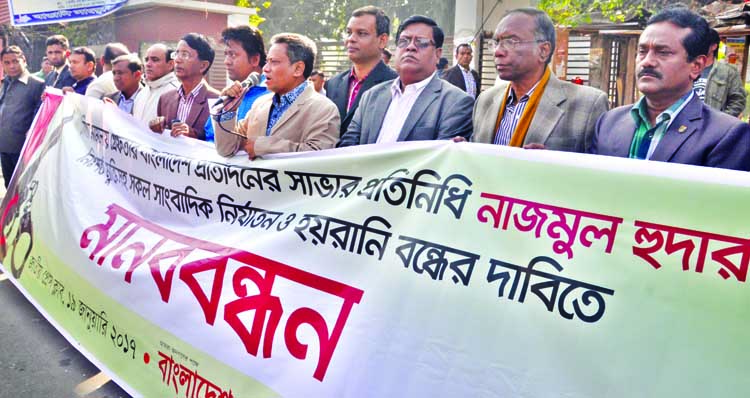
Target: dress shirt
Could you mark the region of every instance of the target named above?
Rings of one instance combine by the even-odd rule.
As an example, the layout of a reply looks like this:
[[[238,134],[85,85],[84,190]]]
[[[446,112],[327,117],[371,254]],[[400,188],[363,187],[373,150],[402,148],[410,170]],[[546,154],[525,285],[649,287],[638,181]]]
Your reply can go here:
[[[205,83],[202,80],[190,93],[186,95],[184,91],[184,86],[180,86],[178,90],[179,97],[179,101],[177,114],[177,118],[182,122],[186,122],[194,102],[194,100],[198,93]],[[167,121],[168,123],[171,121]]]
[[[397,142],[402,128],[414,104],[419,96],[430,81],[435,77],[435,72],[431,76],[419,82],[408,85],[402,91],[401,86],[400,78],[395,79],[391,86],[392,99],[385,116],[376,143]]]
[[[140,86],[139,87],[134,94],[128,99],[126,99],[124,93],[120,93],[118,108],[127,113],[132,114],[134,104],[137,97],[142,90]]]
[[[539,83],[538,81],[525,95],[520,98],[516,98],[515,92],[512,88],[510,89],[502,119],[493,143],[496,145],[508,145],[520,119],[531,96]]]
[[[476,98],[476,83],[470,69],[465,69],[459,65],[459,69],[461,70],[464,80],[467,94],[469,94],[472,98]]]
[[[274,94],[270,114],[266,131],[266,135],[270,137],[273,126],[280,120],[284,113],[302,93],[308,85],[308,81],[306,80],[289,92],[281,96]]]

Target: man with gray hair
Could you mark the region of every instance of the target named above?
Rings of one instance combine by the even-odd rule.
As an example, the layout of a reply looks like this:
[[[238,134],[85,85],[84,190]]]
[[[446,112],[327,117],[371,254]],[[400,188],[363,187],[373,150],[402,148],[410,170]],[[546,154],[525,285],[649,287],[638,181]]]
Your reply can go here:
[[[263,69],[267,87],[272,93],[259,98],[254,103],[244,120],[237,123],[236,116],[232,109],[226,110],[230,118],[225,118],[220,115],[212,120],[217,151],[221,156],[231,156],[241,149],[246,151],[250,159],[274,153],[310,151],[332,148],[339,139],[340,116],[335,104],[314,90],[313,86],[307,82],[312,72],[317,51],[314,42],[305,36],[292,33],[282,33],[272,37],[266,63]]]
[[[472,142],[476,142],[536,149],[546,149],[584,153],[588,149],[592,139],[598,117],[609,109],[606,94],[600,90],[559,80],[552,74],[549,65],[555,49],[555,33],[554,26],[548,15],[542,11],[531,8],[521,8],[510,11],[498,24],[492,43],[494,51],[496,69],[501,80],[506,81],[480,94],[474,109]]]

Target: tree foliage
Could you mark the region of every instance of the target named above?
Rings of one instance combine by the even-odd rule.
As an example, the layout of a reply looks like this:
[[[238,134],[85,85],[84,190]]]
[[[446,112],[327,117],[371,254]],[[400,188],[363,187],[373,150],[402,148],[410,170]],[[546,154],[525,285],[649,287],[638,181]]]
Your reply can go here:
[[[682,2],[678,2],[667,0],[541,0],[538,7],[548,13],[556,25],[573,26],[598,22],[594,20],[598,16],[599,21],[622,22],[634,20],[643,22],[648,16],[656,13],[669,6],[682,5],[697,11],[701,7],[715,0],[689,0]]]

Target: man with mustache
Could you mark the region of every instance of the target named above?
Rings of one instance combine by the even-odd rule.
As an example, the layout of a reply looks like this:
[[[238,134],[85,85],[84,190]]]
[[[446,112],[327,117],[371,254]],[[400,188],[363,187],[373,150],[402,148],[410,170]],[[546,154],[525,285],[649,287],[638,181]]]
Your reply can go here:
[[[143,62],[144,66],[145,81],[145,85],[141,92],[136,98],[133,110],[133,116],[143,122],[147,123],[157,117],[158,103],[161,95],[173,89],[178,89],[180,86],[180,82],[174,74],[174,61],[171,57],[175,50],[162,43],[157,43],[148,48]]]
[[[471,134],[471,115],[474,99],[458,88],[438,77],[436,64],[442,53],[444,33],[434,20],[424,16],[415,15],[408,18],[399,26],[396,37],[396,68],[398,72],[398,78],[377,85],[364,94],[347,130],[339,143],[340,147],[365,144],[444,139],[458,137],[469,138]]]
[[[529,8],[511,10],[498,24],[493,38],[496,70],[499,76],[504,82],[484,92],[478,97],[474,112],[472,141],[476,142],[536,149],[544,149],[584,153],[592,138],[598,117],[609,109],[606,93],[591,87],[577,85],[556,79],[548,65],[554,53],[556,40],[554,26],[548,15],[542,11]]]
[[[669,8],[650,18],[639,40],[636,63],[637,87],[644,95],[636,104],[620,107],[605,113],[598,121],[590,152],[596,154],[750,171],[750,125],[705,105],[693,91],[693,83],[703,70],[710,43],[710,28],[705,19],[685,8]]]
[[[366,6],[353,11],[352,15],[347,24],[344,39],[348,57],[352,62],[352,68],[329,79],[324,86],[325,95],[335,103],[338,109],[341,120],[340,135],[345,133],[352,118],[359,105],[362,95],[368,90],[379,83],[393,79],[398,75],[381,61],[383,51],[388,42],[390,31],[390,20],[382,9],[372,6]]]

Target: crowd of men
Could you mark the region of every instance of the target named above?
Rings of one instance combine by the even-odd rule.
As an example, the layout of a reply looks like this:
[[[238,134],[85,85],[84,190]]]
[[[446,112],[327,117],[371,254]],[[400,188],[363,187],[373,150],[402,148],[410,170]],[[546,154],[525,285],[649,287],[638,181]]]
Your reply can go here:
[[[438,66],[443,55],[444,31],[429,17],[417,15],[405,19],[396,29],[394,55],[386,49],[391,35],[391,21],[381,8],[369,6],[353,11],[343,36],[351,68],[326,80],[323,73],[313,69],[317,45],[305,36],[287,32],[271,37],[267,51],[260,31],[248,26],[228,27],[221,34],[230,85],[219,92],[204,80],[216,56],[207,37],[193,32],[182,37],[175,50],[161,43],[149,47],[143,61],[120,43],[110,43],[99,60],[89,47],[70,48],[67,39],[59,34],[48,38],[45,61],[49,70],[38,76],[28,73],[24,53],[14,45],[1,50],[5,75],[0,96],[0,154],[3,175],[7,185],[46,85],[97,98],[132,115],[154,132],[214,142],[219,155],[231,156],[242,150],[252,159],[273,153],[306,151],[379,143],[440,139],[548,150],[558,150],[750,171],[750,126],[736,117],[744,110],[746,94],[737,70],[716,60],[719,37],[704,18],[685,8],[669,8],[650,18],[639,40],[636,67],[637,89],[644,95],[634,104],[610,110],[605,92],[556,78],[549,65],[555,50],[555,29],[548,15],[534,8],[513,9],[497,24],[492,41],[495,65],[500,83],[480,94],[480,76],[471,69],[472,49],[468,43],[455,46],[456,65],[439,74]],[[100,62],[104,74],[94,77],[95,63]],[[395,68],[388,66],[393,55]]]

